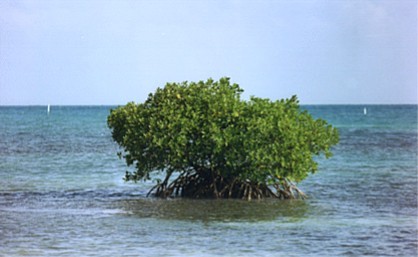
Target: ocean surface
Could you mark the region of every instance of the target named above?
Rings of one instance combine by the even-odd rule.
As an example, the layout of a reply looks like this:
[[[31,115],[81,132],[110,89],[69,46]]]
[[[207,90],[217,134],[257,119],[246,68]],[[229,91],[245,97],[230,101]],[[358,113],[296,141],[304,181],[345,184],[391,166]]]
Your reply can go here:
[[[26,107],[0,107],[0,256],[242,256],[418,256],[417,196],[417,105],[373,105],[367,106],[347,105],[302,106],[314,115],[327,120],[339,129],[341,139],[331,159],[318,158],[319,170],[297,186],[309,195],[309,199],[287,201],[267,200],[257,201],[225,200],[155,199],[145,197],[153,183],[125,183],[122,179],[127,168],[116,154],[119,148],[112,140],[106,121],[111,106],[78,107],[52,106],[48,116],[46,106]],[[363,114],[366,106],[368,115]]]

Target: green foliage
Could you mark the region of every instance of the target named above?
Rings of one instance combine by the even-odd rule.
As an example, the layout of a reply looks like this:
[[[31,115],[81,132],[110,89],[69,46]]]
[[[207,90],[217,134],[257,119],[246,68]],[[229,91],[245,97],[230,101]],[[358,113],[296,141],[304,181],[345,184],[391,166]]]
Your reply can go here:
[[[194,197],[245,197],[249,198],[253,195],[258,197],[279,195],[291,187],[290,181],[298,182],[317,170],[317,164],[312,157],[323,154],[327,157],[331,156],[331,147],[338,142],[338,131],[323,120],[313,118],[309,113],[300,110],[296,95],[286,100],[274,101],[253,97],[248,102],[240,99],[243,90],[236,84],[231,84],[228,78],[222,78],[218,81],[209,80],[197,82],[169,83],[163,88],[158,88],[154,94],[150,94],[145,102],[139,104],[131,103],[111,111],[107,122],[112,131],[112,137],[124,150],[123,156],[128,166],[135,165],[135,171],[126,175],[127,180],[147,180],[152,178],[151,174],[163,171],[166,175],[164,181],[158,183],[157,195],[167,196],[173,193]],[[173,173],[178,176],[175,183],[168,184]],[[279,194],[272,193],[269,188],[274,186]],[[294,195],[291,191],[286,195]]]

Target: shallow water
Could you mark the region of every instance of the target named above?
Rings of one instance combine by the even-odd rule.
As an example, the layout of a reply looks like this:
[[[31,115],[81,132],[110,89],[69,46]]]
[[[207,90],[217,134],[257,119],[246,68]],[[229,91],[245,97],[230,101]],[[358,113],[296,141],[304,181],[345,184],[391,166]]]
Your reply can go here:
[[[115,156],[118,148],[112,141],[105,121],[111,107],[51,107],[51,113],[47,116],[46,107],[0,107],[0,256],[342,256],[417,256],[417,106],[368,106],[368,115],[363,114],[363,106],[303,106],[314,115],[327,120],[340,129],[341,139],[331,159],[317,158],[320,163],[319,173],[310,176],[298,186],[310,196],[308,200],[280,201],[268,200],[258,201],[169,199],[163,200],[144,197],[153,182],[133,184],[122,181],[126,165]]]

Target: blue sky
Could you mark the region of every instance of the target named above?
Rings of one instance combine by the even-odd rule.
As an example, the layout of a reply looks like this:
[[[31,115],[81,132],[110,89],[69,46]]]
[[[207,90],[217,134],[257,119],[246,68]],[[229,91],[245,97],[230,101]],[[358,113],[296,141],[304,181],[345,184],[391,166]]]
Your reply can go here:
[[[399,0],[364,0],[244,1],[132,1],[92,0],[30,1],[0,0],[0,105],[77,104],[124,104],[129,101],[143,102],[148,94],[168,82],[195,81],[227,76],[245,90],[244,97],[252,95],[277,99],[298,95],[302,104],[376,104],[417,103],[417,1]]]

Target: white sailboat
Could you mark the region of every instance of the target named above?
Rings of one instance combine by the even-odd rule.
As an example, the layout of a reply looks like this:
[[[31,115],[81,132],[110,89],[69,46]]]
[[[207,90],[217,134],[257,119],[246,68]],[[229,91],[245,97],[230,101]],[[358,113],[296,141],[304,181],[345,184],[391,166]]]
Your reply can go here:
[[[47,109],[47,113],[49,116],[50,112],[50,104],[48,104]]]
[[[367,108],[365,106],[363,110],[364,115],[367,115]]]

